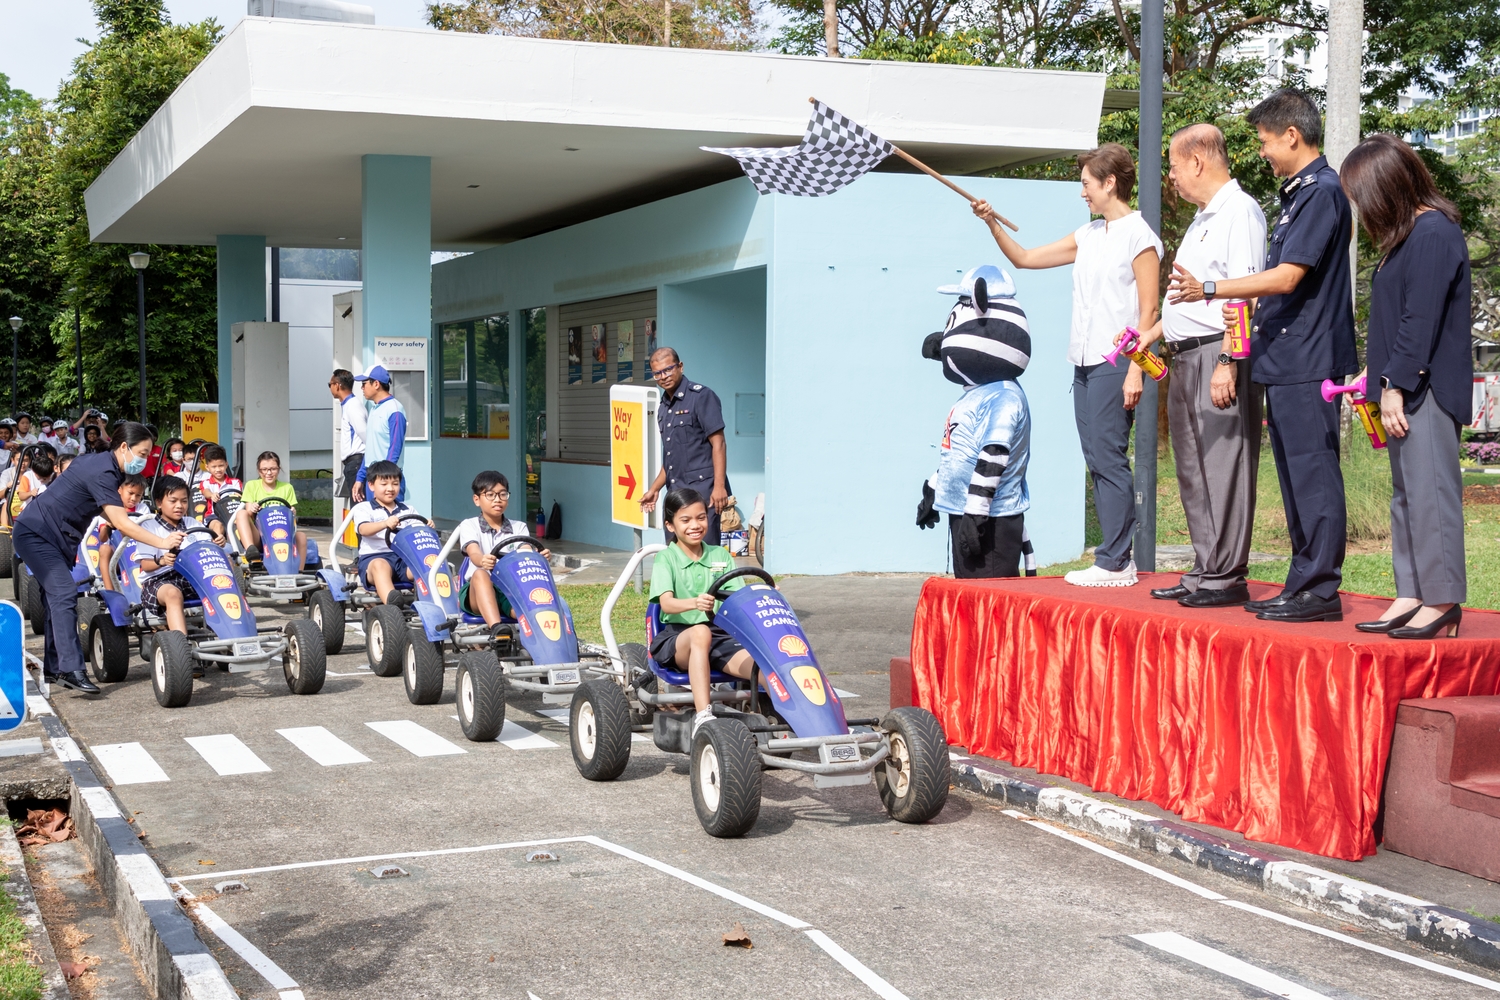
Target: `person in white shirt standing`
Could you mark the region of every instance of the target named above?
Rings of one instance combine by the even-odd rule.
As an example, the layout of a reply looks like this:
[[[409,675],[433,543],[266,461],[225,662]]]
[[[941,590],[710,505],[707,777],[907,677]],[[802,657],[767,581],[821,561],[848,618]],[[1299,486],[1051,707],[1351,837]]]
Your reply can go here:
[[[1114,367],[1104,360],[1126,327],[1138,329],[1156,324],[1162,243],[1143,217],[1129,206],[1137,171],[1127,148],[1112,142],[1078,156],[1084,201],[1092,214],[1101,216],[1051,244],[1030,250],[1022,247],[1004,231],[990,205],[981,199],[972,208],[986,222],[1004,255],[1019,269],[1042,269],[1073,264],[1073,308],[1068,358],[1075,371],[1072,387],[1076,425],[1094,488],[1094,504],[1103,534],[1091,567],[1066,574],[1066,582],[1082,586],[1131,586],[1138,581],[1131,548],[1136,524],[1132,470],[1127,452],[1134,411],[1142,390],[1142,372],[1133,362]]]
[[[1252,384],[1249,359],[1233,359],[1221,301],[1215,301],[1216,282],[1258,273],[1266,251],[1267,225],[1262,208],[1230,177],[1225,135],[1212,124],[1195,124],[1173,134],[1170,149],[1170,178],[1180,196],[1200,207],[1177,250],[1162,321],[1142,336],[1148,344],[1164,336],[1172,361],[1168,392],[1168,413],[1179,488],[1194,553],[1194,565],[1175,586],[1151,590],[1153,597],[1197,608],[1237,606],[1249,600],[1246,576],[1252,536],[1262,417],[1261,392]],[[1189,283],[1202,289],[1201,297],[1188,302],[1181,287]]]
[[[339,448],[336,457],[341,463],[341,476],[336,488],[336,495],[346,500],[352,499],[352,488],[364,463],[365,437],[367,426],[366,402],[363,397],[353,393],[354,376],[350,370],[338,369],[331,376],[328,386],[340,409],[338,429]]]

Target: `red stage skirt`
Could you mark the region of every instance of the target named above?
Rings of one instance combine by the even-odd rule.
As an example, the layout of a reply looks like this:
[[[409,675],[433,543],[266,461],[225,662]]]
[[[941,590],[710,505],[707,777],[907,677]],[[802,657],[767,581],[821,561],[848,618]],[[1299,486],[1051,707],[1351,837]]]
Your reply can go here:
[[[938,715],[952,744],[1131,799],[1151,801],[1191,821],[1239,831],[1247,838],[1352,861],[1374,853],[1383,779],[1398,705],[1402,699],[1500,694],[1500,613],[1466,610],[1459,640],[1402,641],[1354,631],[1353,622],[1377,619],[1389,600],[1343,594],[1343,623],[1283,624],[1259,621],[1239,608],[1194,611],[1148,597],[1150,588],[1175,583],[1175,574],[1144,574],[1134,588],[1082,588],[1067,585],[1060,577],[975,581],[929,578],[917,606],[912,641],[913,673],[918,702]],[[1279,593],[1278,585],[1251,584],[1252,598]]]

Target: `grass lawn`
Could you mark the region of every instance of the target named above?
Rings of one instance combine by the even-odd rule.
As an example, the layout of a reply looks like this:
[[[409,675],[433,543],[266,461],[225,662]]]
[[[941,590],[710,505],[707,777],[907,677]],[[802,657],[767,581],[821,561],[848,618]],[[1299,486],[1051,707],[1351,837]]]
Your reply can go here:
[[[604,602],[614,584],[600,584],[559,585],[559,592],[572,610],[575,630],[581,641],[601,644],[604,640],[600,625],[600,616]],[[638,595],[632,587],[627,587],[616,604],[611,619],[617,643],[645,643],[645,616],[647,604],[644,592]]]
[[[6,892],[0,890],[0,997],[4,1000],[39,1000],[42,994],[43,979],[41,970],[29,962],[27,956],[27,927],[17,914],[15,900]],[[8,873],[0,867],[0,883],[8,879]]]

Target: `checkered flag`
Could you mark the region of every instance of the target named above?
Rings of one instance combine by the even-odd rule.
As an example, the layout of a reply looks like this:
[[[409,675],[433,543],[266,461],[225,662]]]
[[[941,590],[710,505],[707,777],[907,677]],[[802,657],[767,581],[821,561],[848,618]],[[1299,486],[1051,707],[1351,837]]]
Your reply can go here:
[[[818,197],[832,194],[862,176],[896,151],[893,145],[819,101],[814,100],[814,112],[799,146],[766,148],[738,147],[732,148],[700,147],[707,151],[735,157],[761,194],[779,193],[797,196]]]

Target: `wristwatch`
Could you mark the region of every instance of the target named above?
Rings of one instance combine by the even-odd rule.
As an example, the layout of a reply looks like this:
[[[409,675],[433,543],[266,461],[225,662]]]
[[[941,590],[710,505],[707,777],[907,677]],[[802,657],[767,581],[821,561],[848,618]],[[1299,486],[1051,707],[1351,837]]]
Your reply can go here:
[[[1222,352],[1218,355],[1217,362],[1218,365],[1227,365],[1234,364],[1238,360],[1226,352]]]
[[[1213,280],[1205,280],[1202,284],[1202,288],[1205,301],[1210,301],[1215,297],[1216,291],[1216,282]]]
[[[1395,388],[1388,376],[1382,375],[1379,380],[1380,387],[1383,389],[1390,389]]]

